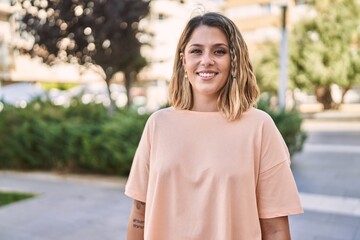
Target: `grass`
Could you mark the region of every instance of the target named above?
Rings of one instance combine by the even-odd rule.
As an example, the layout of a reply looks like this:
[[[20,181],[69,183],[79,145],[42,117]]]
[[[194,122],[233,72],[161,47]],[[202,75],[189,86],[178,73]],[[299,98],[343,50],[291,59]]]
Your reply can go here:
[[[3,205],[11,204],[11,203],[27,199],[31,198],[35,196],[34,194],[17,192],[0,192],[0,207],[5,206]]]

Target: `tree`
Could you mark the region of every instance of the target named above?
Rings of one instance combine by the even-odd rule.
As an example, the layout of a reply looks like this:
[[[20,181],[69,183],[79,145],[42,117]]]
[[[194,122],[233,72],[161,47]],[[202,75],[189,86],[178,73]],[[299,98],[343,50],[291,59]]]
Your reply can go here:
[[[24,36],[30,34],[34,40],[34,46],[30,49],[25,50],[29,55],[41,57],[46,64],[54,64],[59,61],[80,64],[87,67],[96,65],[101,67],[104,77],[109,89],[109,85],[113,75],[121,70],[124,74],[125,86],[127,91],[128,107],[131,101],[130,94],[130,87],[136,73],[147,64],[145,59],[140,54],[141,43],[138,36],[142,33],[139,27],[139,21],[149,13],[149,0],[45,0],[19,0],[18,2],[24,10],[24,14],[22,20],[23,24],[19,28],[20,33]],[[114,107],[113,102],[110,106]]]
[[[279,68],[279,44],[271,41],[266,41],[263,45],[259,46],[259,48],[256,55],[255,55],[253,60],[256,78],[261,92],[267,92],[272,95],[276,95],[278,90]]]
[[[290,34],[289,49],[289,86],[291,87],[314,92],[319,102],[323,104],[325,110],[336,106],[332,98],[330,90],[332,84],[336,84],[342,88],[342,98],[350,88],[360,82],[360,32],[358,31],[360,19],[360,4],[353,0],[317,0],[308,6],[313,10],[315,16],[301,21],[294,26]],[[277,92],[279,73],[279,43],[267,42],[259,50],[260,54],[254,61],[257,78],[261,89],[268,92],[273,93]]]
[[[360,82],[360,34],[359,30],[360,24],[360,3],[355,0],[316,0],[310,6],[314,11],[315,17],[302,21],[294,27],[292,34],[292,40],[290,44],[290,77],[294,82],[295,86],[301,89],[309,89],[314,91],[318,101],[323,104],[325,110],[336,107],[331,95],[331,85],[336,84],[343,89],[342,96],[355,84]]]

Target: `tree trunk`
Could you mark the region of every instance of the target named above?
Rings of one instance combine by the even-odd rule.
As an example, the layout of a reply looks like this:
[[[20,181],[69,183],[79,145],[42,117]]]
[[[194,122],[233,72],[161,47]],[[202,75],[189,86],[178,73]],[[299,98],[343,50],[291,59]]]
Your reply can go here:
[[[332,109],[333,105],[334,107],[334,102],[332,98],[330,86],[319,86],[315,88],[315,93],[317,101],[323,105],[323,109],[326,110]]]
[[[115,102],[111,97],[110,85],[110,81],[112,77],[107,75],[105,80],[107,87],[108,96],[110,101],[110,104],[107,109],[108,110],[108,114],[111,116],[112,116],[114,112],[116,107]]]
[[[131,88],[132,76],[132,71],[127,70],[127,71],[124,72],[124,80],[126,92],[127,100],[127,108],[131,108],[130,107],[132,103],[132,100],[130,92]]]
[[[342,95],[341,96],[341,100],[340,104],[344,104],[344,98],[345,94],[349,91],[351,87],[345,87],[347,88],[343,88]]]

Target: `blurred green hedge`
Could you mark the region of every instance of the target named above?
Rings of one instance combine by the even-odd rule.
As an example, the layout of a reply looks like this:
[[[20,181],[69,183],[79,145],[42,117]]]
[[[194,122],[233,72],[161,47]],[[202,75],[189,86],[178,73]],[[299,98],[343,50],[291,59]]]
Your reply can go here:
[[[81,104],[79,100],[74,100],[69,108],[55,106],[49,102],[35,101],[31,103],[24,109],[6,105],[0,113],[0,168],[5,169],[52,170],[70,172],[81,172],[107,174],[127,175],[130,169],[133,157],[148,115],[140,115],[132,110],[117,110],[111,117],[107,113],[106,108],[98,104]]]
[[[6,105],[0,113],[0,169],[45,170],[52,170],[66,172],[109,174],[128,176],[134,154],[141,136],[142,131],[149,114],[140,115],[133,110],[116,110],[114,114],[109,116],[107,109],[100,104],[83,104],[76,98],[69,107],[55,106],[49,102],[37,100],[31,103],[24,109]],[[276,111],[271,109],[266,101],[260,101],[258,107],[271,115],[284,138],[289,148],[291,154],[300,151],[306,137],[301,128],[302,117],[295,111]]]
[[[284,108],[281,109],[272,107],[270,103],[270,98],[261,98],[258,102],[257,107],[262,110],[266,112],[271,116],[280,132],[289,150],[291,156],[296,153],[301,151],[304,143],[307,137],[306,133],[301,129],[302,121],[303,123],[303,118],[298,110],[294,108],[289,110]]]

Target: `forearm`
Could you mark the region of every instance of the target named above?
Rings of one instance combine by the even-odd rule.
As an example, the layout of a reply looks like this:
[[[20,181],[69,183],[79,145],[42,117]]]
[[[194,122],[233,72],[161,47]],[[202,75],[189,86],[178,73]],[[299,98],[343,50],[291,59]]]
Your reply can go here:
[[[127,240],[144,240],[144,232],[145,212],[145,203],[143,203],[138,201],[134,201],[131,211],[128,223],[127,238]]]
[[[263,234],[262,236],[262,240],[289,240],[291,239],[289,233],[287,232],[281,231],[277,231],[279,232],[267,233]]]
[[[262,236],[262,240],[289,240],[291,239],[290,235],[290,231],[288,221],[288,217],[278,217],[280,218],[266,219],[260,219]]]

